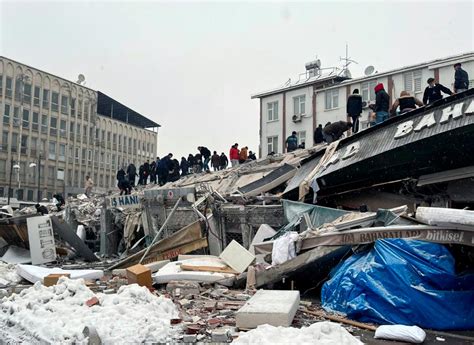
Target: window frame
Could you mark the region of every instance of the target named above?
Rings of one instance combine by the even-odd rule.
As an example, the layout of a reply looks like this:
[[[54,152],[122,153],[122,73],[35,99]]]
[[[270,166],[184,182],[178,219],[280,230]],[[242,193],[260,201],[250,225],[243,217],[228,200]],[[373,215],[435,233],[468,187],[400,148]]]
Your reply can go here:
[[[294,114],[292,115],[301,116],[302,116],[306,114],[306,94],[301,94],[303,95],[294,96],[293,99],[293,110]],[[303,110],[302,112],[302,108],[304,108]]]
[[[274,101],[270,102],[267,102],[267,122],[275,122],[279,120],[278,107],[279,106],[278,101]]]
[[[335,88],[337,89],[326,90],[325,93],[325,111],[337,109],[339,108],[339,88]],[[337,103],[334,107],[334,101],[336,95]],[[330,101],[329,103],[331,104],[328,104],[328,97],[329,96]]]
[[[267,153],[272,153],[270,152],[278,153],[278,135],[273,135],[275,136],[267,136]]]

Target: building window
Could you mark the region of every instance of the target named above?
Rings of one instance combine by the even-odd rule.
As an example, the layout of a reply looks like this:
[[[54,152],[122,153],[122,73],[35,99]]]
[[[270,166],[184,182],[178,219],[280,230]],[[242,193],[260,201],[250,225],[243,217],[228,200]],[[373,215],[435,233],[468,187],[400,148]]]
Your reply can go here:
[[[18,142],[18,134],[16,133],[12,133],[11,136],[11,151],[13,152],[17,152]]]
[[[51,117],[50,120],[50,135],[55,136],[56,136],[57,132],[57,118],[55,117]]]
[[[76,99],[74,98],[72,98],[71,103],[71,115],[74,116],[75,116],[76,111],[75,106],[76,108]]]
[[[65,181],[63,180],[65,180],[65,176],[64,169],[62,169],[58,168],[57,173],[57,180]]]
[[[8,151],[8,146],[9,132],[7,131],[3,131],[2,136],[2,140],[1,147],[0,147],[2,151]]]
[[[421,70],[415,70],[417,71],[413,71],[407,72],[403,74],[404,84],[404,90],[410,92],[418,93],[421,92],[422,84],[422,74]]]
[[[83,125],[83,131],[84,141],[88,140],[87,139],[87,133],[88,133],[87,129],[87,125]]]
[[[377,84],[377,83],[376,79],[371,81],[361,83],[361,90],[362,100],[366,102],[374,102],[375,100],[375,91],[374,89]]]
[[[56,176],[55,175],[55,167],[53,166],[49,166],[48,169],[48,177],[50,181],[54,181]],[[48,198],[50,198],[49,196]]]
[[[39,107],[40,105],[40,87],[36,86],[34,88],[34,105]]]
[[[54,91],[52,92],[51,109],[53,111],[58,111],[59,103],[59,93]]]
[[[66,120],[62,119],[60,121],[60,136],[63,137],[67,137],[67,124]]]
[[[59,160],[61,161],[65,161],[66,159],[66,145],[64,144],[60,144],[59,147]]]
[[[41,133],[47,134],[48,132],[48,115],[43,114],[42,116],[41,125]]]
[[[298,131],[296,135],[298,139],[298,143],[299,145],[306,142],[306,131]]]
[[[3,118],[3,122],[5,125],[9,125],[10,124],[10,120],[11,106],[9,104],[5,104],[5,106]]]
[[[3,75],[0,74],[0,98],[2,97],[3,91]]]
[[[339,89],[332,89],[334,90],[329,90],[325,92],[325,108],[326,110],[338,108]]]
[[[92,150],[88,150],[88,161],[91,162],[92,162]]]
[[[23,119],[22,124],[23,128],[24,128],[28,129],[29,127],[29,110],[25,109],[23,109]]]
[[[61,113],[67,115],[68,113],[68,97],[65,95],[61,95]]]
[[[43,89],[43,108],[45,109],[49,109],[49,95],[50,93],[48,89]]]
[[[39,114],[37,112],[33,112],[32,117],[32,128],[34,131],[38,131],[39,125]]]
[[[49,153],[48,158],[52,160],[55,160],[56,158],[56,142],[50,141],[49,144]]]
[[[24,197],[24,193],[23,189],[17,189],[17,199],[19,200],[23,200]]]
[[[18,107],[14,107],[13,118],[13,126],[17,127],[20,126],[19,109]]]
[[[75,160],[77,164],[79,161],[79,148],[76,147],[75,150]]]
[[[28,136],[26,135],[22,135],[21,138],[21,153],[26,154],[27,149],[28,145]]]
[[[78,139],[81,135],[81,127],[80,123],[77,123],[76,126],[76,132]]]
[[[278,136],[269,136],[271,137],[267,137],[267,150],[268,154],[272,152],[277,153],[278,153]]]
[[[277,121],[279,117],[278,110],[278,101],[273,102],[267,103],[267,111],[268,117],[267,121],[269,122],[273,121]]]
[[[31,103],[32,88],[31,84],[24,83],[23,97],[23,101],[26,103]]]
[[[27,190],[27,201],[33,201],[33,194],[34,196],[33,190]]]
[[[30,140],[30,154],[33,158],[34,157],[37,155],[37,152],[38,138],[34,137],[31,137]],[[37,169],[33,169],[34,172]]]
[[[13,93],[12,84],[12,78],[7,76],[6,79],[6,98],[12,98],[12,91]]]
[[[81,160],[82,164],[85,164],[86,162],[86,152],[87,152],[86,148],[82,148],[82,152],[80,153],[82,153],[81,158],[82,158]]]
[[[294,107],[294,115],[300,115],[305,114],[305,95],[300,95],[302,96],[293,97]]]

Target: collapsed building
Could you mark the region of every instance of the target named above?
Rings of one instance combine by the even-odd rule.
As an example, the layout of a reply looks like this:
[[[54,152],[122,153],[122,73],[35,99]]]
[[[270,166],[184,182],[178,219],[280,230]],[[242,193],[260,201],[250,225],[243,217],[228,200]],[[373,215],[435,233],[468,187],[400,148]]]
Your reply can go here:
[[[173,293],[176,298],[176,280],[252,291],[259,288],[299,290],[297,301],[290,295],[292,320],[297,311],[348,324],[355,321],[329,315],[321,310],[298,307],[300,295],[308,296],[315,291],[325,311],[337,312],[364,323],[356,326],[374,330],[365,323],[386,324],[409,324],[407,313],[415,315],[412,321],[422,327],[443,330],[463,330],[472,328],[472,287],[474,211],[464,210],[474,203],[473,183],[474,171],[474,90],[472,89],[402,115],[328,145],[323,144],[285,154],[273,155],[223,171],[190,175],[162,186],[141,187],[131,195],[110,194],[89,198],[82,196],[70,199],[63,210],[57,211],[50,205],[50,226],[55,236],[55,254],[52,259],[41,262],[46,267],[93,269],[119,275],[135,265],[146,265],[152,272],[155,285],[171,284]],[[3,239],[1,255],[16,265],[34,261],[29,219],[39,218],[32,207],[0,219],[0,235]],[[427,319],[415,311],[423,306],[408,298],[414,288],[427,307],[447,308],[451,321],[444,323],[435,317]],[[428,292],[424,292],[401,280],[398,288],[389,282],[402,275],[408,275]],[[386,284],[386,290],[377,292],[373,285],[357,282],[357,274]],[[189,333],[203,334],[203,325],[192,321],[185,326]],[[443,298],[447,301],[458,301],[458,319],[443,303]],[[236,316],[234,323],[244,329],[250,319]],[[44,280],[44,275],[22,266],[21,271]],[[438,286],[431,281],[430,274],[445,280],[446,286]],[[358,287],[356,296],[346,289],[347,284]],[[429,262],[436,258],[436,264],[419,266],[422,261]],[[384,302],[370,297],[378,293]],[[391,300],[394,293],[400,295],[398,301]],[[386,266],[386,275],[377,268]],[[177,290],[189,288],[185,283]],[[386,306],[392,301],[394,308]],[[390,262],[396,266],[388,268]]]

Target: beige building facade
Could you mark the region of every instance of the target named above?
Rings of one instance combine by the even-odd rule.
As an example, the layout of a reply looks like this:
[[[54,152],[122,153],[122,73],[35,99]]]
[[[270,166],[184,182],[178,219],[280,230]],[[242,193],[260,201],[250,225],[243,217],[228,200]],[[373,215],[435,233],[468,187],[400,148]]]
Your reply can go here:
[[[37,201],[38,197],[50,199],[56,193],[67,195],[82,193],[85,179],[88,174],[94,180],[96,192],[105,192],[116,186],[116,173],[119,167],[125,167],[132,162],[137,166],[156,157],[157,147],[157,134],[159,125],[100,92],[4,57],[0,57],[0,134],[0,197],[8,197],[9,186],[11,185],[10,197],[25,201]]]

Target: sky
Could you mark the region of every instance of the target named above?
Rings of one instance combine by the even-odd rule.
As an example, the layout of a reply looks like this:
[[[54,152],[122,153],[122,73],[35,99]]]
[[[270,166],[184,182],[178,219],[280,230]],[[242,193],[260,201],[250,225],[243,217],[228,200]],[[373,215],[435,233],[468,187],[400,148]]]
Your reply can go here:
[[[362,76],[365,66],[372,65],[380,72],[403,66],[474,50],[474,1],[383,1],[245,2],[228,2],[76,1],[0,1],[0,54],[7,57],[73,81],[82,73],[86,78],[86,86],[101,91],[161,125],[158,134],[158,156],[172,152],[177,157],[197,153],[197,145],[228,154],[231,145],[236,142],[258,153],[259,136],[259,101],[249,97],[253,94],[281,86],[290,78],[294,79],[303,72],[305,63],[318,57],[324,67],[341,67],[346,43],[349,48],[349,56],[358,63],[349,66],[353,77]]]

